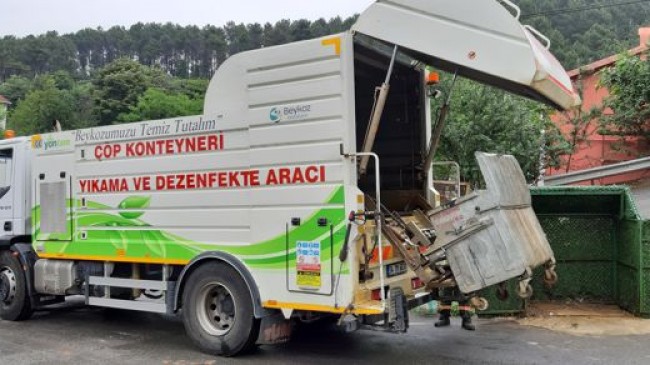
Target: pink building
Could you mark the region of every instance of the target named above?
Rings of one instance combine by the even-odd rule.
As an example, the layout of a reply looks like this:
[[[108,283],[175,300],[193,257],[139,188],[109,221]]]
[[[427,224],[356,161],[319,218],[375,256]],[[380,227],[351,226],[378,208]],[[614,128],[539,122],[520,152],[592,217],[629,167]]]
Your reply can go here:
[[[565,158],[561,167],[547,170],[547,176],[585,169],[631,160],[650,153],[650,146],[645,139],[637,138],[626,138],[623,146],[618,146],[622,143],[619,137],[598,134],[599,125],[598,120],[593,120],[585,127],[585,139],[577,144],[574,154],[569,158]],[[604,100],[608,95],[608,89],[598,87],[601,69],[614,66],[618,56],[614,55],[579,68],[568,73],[575,85],[581,82],[583,102],[582,109],[585,113],[595,107],[600,108]],[[629,183],[650,177],[650,171],[643,171],[599,179],[595,181],[587,181],[582,184],[590,184],[601,185]],[[647,50],[650,43],[650,27],[639,28],[640,45],[628,51],[631,55],[638,56]],[[567,123],[567,116],[562,113],[557,113],[551,118],[561,130],[568,139],[573,127]]]

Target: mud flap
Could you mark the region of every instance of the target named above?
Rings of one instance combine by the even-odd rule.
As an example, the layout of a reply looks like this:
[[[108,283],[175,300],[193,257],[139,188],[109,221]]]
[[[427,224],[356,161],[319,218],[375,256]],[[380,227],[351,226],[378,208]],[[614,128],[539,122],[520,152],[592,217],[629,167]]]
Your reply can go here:
[[[286,319],[280,310],[261,319],[259,336],[256,343],[260,345],[273,345],[285,343],[290,340],[292,329],[291,321]]]
[[[408,304],[402,288],[397,287],[395,288],[391,288],[389,294],[389,300],[388,323],[391,331],[404,333],[408,331],[409,323]]]

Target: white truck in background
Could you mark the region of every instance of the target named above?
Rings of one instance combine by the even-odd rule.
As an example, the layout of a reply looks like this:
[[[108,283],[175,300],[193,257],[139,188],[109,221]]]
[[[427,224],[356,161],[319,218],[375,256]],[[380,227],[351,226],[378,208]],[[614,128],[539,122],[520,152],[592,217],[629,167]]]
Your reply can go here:
[[[289,339],[291,320],[307,320],[334,314],[347,329],[372,328],[403,333],[408,327],[408,309],[436,298],[438,288],[455,287],[480,308],[487,304],[478,295],[479,290],[520,276],[520,295],[527,295],[531,269],[545,264],[549,281],[555,280],[553,254],[530,206],[530,196],[520,168],[513,157],[477,154],[488,188],[457,201],[455,206],[433,207],[430,165],[437,138],[431,130],[428,67],[450,71],[566,110],[580,102],[565,71],[549,52],[546,37],[518,22],[519,9],[507,0],[379,0],[362,13],[350,32],[232,55],[218,70],[207,91],[203,115],[21,137],[0,142],[0,216],[5,231],[0,239],[0,317],[6,320],[25,320],[37,309],[82,294],[88,305],[163,313],[182,313],[187,333],[199,348],[213,354],[233,356],[259,343],[275,343]]]

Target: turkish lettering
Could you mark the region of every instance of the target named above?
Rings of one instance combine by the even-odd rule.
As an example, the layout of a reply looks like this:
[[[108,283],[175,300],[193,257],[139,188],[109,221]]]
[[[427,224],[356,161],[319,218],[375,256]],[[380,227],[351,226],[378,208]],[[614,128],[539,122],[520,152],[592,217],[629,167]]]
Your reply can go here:
[[[191,153],[207,151],[218,151],[224,149],[224,136],[222,132],[216,134],[160,140],[142,141],[138,141],[123,143],[97,145],[94,150],[94,157],[98,160],[113,159],[123,157],[129,158],[134,157],[142,157]]]
[[[79,179],[79,187],[82,193],[100,193],[159,190],[160,191],[206,189],[243,188],[244,187],[304,184],[313,184],[326,182],[326,166],[313,166],[288,167],[274,168],[267,171],[262,171],[257,169],[249,170],[222,171],[166,174],[147,176],[87,179]]]
[[[147,137],[161,137],[181,133],[194,133],[215,131],[217,127],[217,122],[213,119],[206,119],[202,116],[197,119],[183,119],[169,120],[162,122],[143,122],[136,125],[130,125],[115,129],[96,129],[92,128],[88,129],[75,131],[75,142],[106,142],[121,139],[127,139]]]

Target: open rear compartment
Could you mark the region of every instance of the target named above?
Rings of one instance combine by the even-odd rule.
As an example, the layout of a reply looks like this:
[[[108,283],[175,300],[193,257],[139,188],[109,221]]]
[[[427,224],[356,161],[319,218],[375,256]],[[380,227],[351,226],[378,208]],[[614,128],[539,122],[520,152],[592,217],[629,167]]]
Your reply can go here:
[[[381,119],[380,126],[372,149],[380,158],[380,171],[381,195],[383,205],[392,211],[405,212],[412,201],[425,199],[425,177],[421,168],[429,137],[430,121],[424,86],[424,67],[414,60],[398,54],[390,80],[390,88]],[[374,104],[378,93],[377,88],[381,86],[386,77],[391,59],[391,48],[385,44],[357,35],[355,39],[355,52],[354,65],[355,71],[356,143],[359,151],[364,144]],[[359,188],[367,195],[375,196],[375,172],[373,163],[369,163],[367,173],[359,177]]]
[[[358,304],[378,305],[382,298],[389,300],[397,293],[408,301],[407,306],[414,306],[416,295],[423,295],[418,303],[423,303],[432,299],[423,282],[406,260],[414,255],[400,253],[398,243],[402,243],[402,238],[393,233],[397,231],[405,232],[406,226],[419,218],[419,225],[431,228],[425,213],[433,208],[426,200],[426,176],[421,170],[430,136],[430,110],[424,82],[426,71],[424,65],[398,52],[389,82],[390,87],[378,130],[371,150],[379,156],[380,163],[379,180],[383,215],[382,223],[393,225],[396,229],[382,228],[382,251],[383,266],[379,262],[379,251],[376,232],[377,220],[369,216],[362,218],[364,230],[359,230],[355,242],[359,264],[359,285],[355,296]],[[377,102],[380,87],[385,80],[391,63],[392,47],[382,42],[357,34],[355,38],[354,55],[354,69],[356,121],[356,150],[361,151],[366,141],[373,110]],[[374,164],[371,160],[365,174],[359,173],[358,187],[366,195],[365,207],[367,211],[376,211],[376,173]],[[413,215],[415,210],[419,211],[418,216]]]
[[[380,157],[379,180],[382,207],[376,207],[376,172],[372,161],[364,173],[359,174],[358,186],[366,196],[365,213],[357,224],[364,225],[353,238],[359,260],[359,286],[355,294],[358,304],[385,305],[389,316],[400,314],[394,307],[403,301],[402,308],[408,309],[438,297],[438,288],[456,287],[454,300],[468,299],[479,309],[487,309],[488,301],[478,296],[481,289],[519,276],[518,295],[528,296],[531,269],[545,264],[550,282],[556,280],[553,254],[530,206],[530,196],[524,176],[514,157],[477,153],[477,159],[488,187],[445,207],[435,207],[426,199],[431,179],[423,169],[431,137],[430,99],[425,81],[427,70],[424,64],[398,51],[390,78],[390,88],[371,150]],[[355,49],[356,142],[358,151],[362,151],[367,142],[373,111],[377,102],[379,89],[391,67],[392,46],[357,34]],[[402,329],[398,321],[375,318]]]

